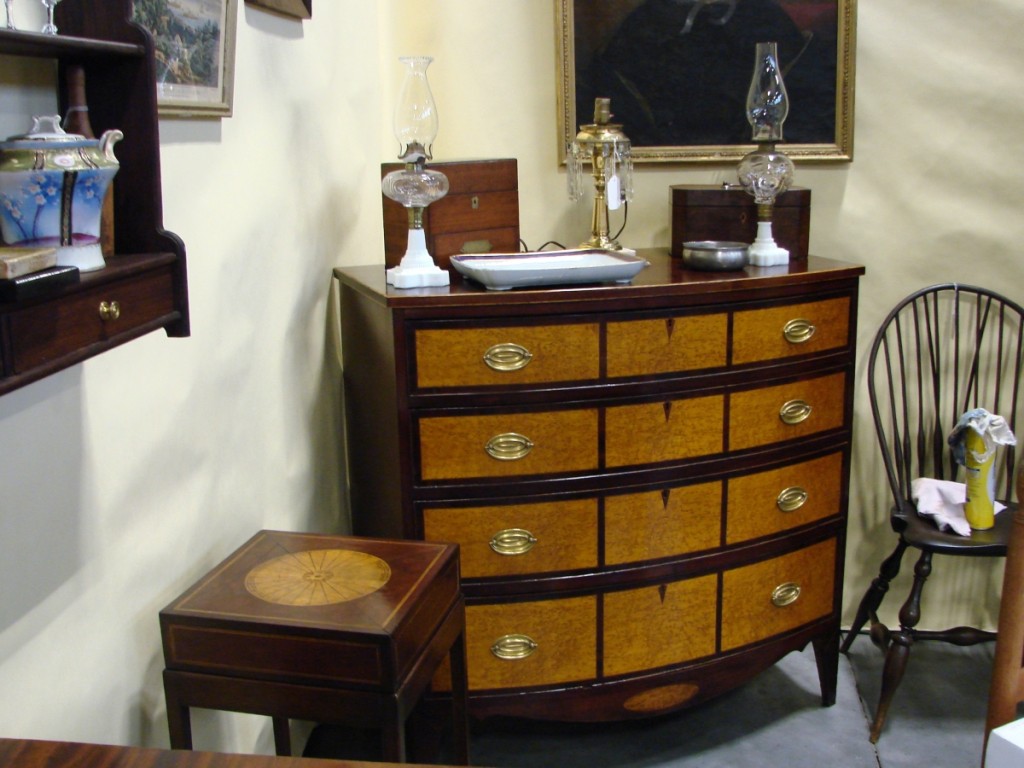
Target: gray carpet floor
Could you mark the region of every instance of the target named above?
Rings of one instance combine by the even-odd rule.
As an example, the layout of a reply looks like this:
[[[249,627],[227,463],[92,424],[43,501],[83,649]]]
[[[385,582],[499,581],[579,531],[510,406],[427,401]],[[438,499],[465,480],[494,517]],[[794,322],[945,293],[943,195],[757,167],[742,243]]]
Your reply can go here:
[[[865,635],[855,641],[849,656],[841,656],[836,705],[822,708],[816,669],[811,649],[792,654],[742,687],[710,702],[656,719],[609,724],[568,724],[502,719],[473,723],[470,759],[474,765],[502,768],[758,768],[764,766],[795,768],[971,768],[979,766],[994,644],[990,643],[964,648],[924,641],[914,647],[904,682],[897,694],[878,744],[868,742],[869,721],[876,706],[884,658]],[[356,758],[373,756],[348,753],[339,744],[354,746],[354,739],[313,732],[306,754]]]

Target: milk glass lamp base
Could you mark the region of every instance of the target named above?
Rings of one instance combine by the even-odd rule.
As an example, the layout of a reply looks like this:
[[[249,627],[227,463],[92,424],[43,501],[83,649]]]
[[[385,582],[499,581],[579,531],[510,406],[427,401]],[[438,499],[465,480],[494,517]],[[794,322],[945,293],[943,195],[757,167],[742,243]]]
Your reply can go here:
[[[407,250],[399,265],[386,271],[386,280],[388,284],[400,289],[421,287],[444,286],[450,284],[450,274],[435,264],[426,247],[424,230],[420,229],[410,229]]]
[[[774,240],[770,221],[759,221],[757,227],[757,234],[755,240],[748,249],[748,263],[755,266],[773,266],[787,264],[789,260],[789,251],[778,246]]]

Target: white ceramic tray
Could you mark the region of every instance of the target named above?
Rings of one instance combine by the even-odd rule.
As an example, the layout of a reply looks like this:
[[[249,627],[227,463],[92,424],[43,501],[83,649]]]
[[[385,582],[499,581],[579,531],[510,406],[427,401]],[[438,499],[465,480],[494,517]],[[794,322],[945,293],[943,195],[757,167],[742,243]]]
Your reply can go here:
[[[507,290],[511,288],[607,282],[628,282],[649,263],[632,253],[594,249],[569,250],[498,254],[460,255],[452,256],[449,261],[459,273],[480,283],[489,290]]]

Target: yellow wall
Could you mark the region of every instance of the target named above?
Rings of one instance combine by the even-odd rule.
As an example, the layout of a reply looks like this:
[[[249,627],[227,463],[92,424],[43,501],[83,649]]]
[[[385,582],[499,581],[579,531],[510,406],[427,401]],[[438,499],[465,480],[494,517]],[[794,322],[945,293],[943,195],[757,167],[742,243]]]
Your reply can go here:
[[[379,164],[396,154],[390,114],[400,80],[396,56],[421,52],[436,57],[429,74],[442,119],[435,158],[516,157],[519,162],[523,238],[533,246],[551,238],[573,243],[587,227],[589,212],[568,202],[556,158],[554,1],[550,0],[316,0],[313,19],[299,24],[239,4],[234,117],[222,120],[161,122],[165,224],[187,243],[193,337],[174,341],[155,334],[0,398],[0,691],[3,735],[166,746],[157,613],[170,599],[259,528],[345,530],[337,345],[328,278],[335,265],[381,262]],[[854,163],[797,169],[797,183],[813,189],[812,252],[866,264],[860,310],[861,353],[886,308],[914,288],[944,279],[1000,287],[1019,301],[1024,298],[1017,250],[1024,237],[1020,175],[1024,109],[1019,82],[1024,9],[1012,0],[863,2],[859,10]],[[891,543],[866,400],[858,400],[846,594],[847,616]],[[940,564],[925,600],[925,626],[994,620],[999,571]],[[635,247],[668,243],[668,185],[732,180],[733,168],[642,167],[624,240]],[[207,748],[272,751],[269,730],[261,719],[206,713],[195,717],[197,745]],[[9,113],[38,107],[5,99],[4,136],[23,128]],[[0,59],[0,90],[25,73]],[[905,593],[906,573],[891,594]]]

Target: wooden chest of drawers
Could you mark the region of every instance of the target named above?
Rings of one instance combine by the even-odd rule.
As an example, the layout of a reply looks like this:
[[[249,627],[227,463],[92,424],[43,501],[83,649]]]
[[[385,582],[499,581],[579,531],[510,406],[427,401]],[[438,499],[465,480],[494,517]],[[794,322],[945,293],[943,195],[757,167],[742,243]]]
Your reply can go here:
[[[824,703],[834,702],[848,486],[858,276],[862,267],[824,259],[724,274],[689,272],[661,249],[640,252],[651,263],[632,283],[489,293],[454,276],[452,286],[403,292],[386,287],[381,266],[340,269],[348,469],[355,534],[457,542],[461,548],[471,709],[477,717],[501,714],[568,720],[611,720],[656,714],[704,700],[743,682],[795,649],[814,643]]]

